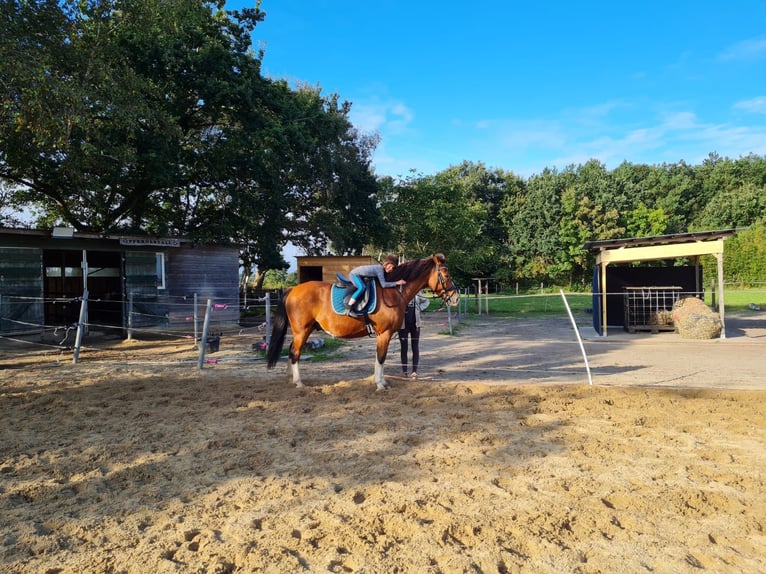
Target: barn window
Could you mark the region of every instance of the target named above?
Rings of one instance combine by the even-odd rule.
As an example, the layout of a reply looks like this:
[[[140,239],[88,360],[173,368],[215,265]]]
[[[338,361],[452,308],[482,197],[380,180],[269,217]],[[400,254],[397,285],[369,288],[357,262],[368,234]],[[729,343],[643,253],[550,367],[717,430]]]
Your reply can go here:
[[[165,254],[162,252],[156,252],[156,264],[157,286],[158,289],[166,289],[165,272]]]

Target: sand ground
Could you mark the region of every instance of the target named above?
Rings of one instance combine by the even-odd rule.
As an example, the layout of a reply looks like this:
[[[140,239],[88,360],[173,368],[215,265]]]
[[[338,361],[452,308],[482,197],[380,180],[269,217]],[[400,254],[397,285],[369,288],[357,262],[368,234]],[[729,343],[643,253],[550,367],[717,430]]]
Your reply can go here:
[[[424,327],[419,381],[397,378],[398,343],[394,341],[386,367],[392,389],[380,393],[372,382],[373,341],[365,339],[344,344],[334,360],[302,363],[304,390],[287,385],[284,362],[270,372],[251,348],[255,335],[223,337],[217,363],[195,369],[196,353],[188,340],[114,341],[86,349],[75,366],[70,355],[5,346],[0,353],[0,571],[49,574],[116,573],[354,572],[358,573],[655,572],[766,572],[766,353],[766,315],[752,314],[727,318],[726,340],[684,341],[672,333],[595,336],[584,318],[580,328],[591,378],[569,319],[500,319],[472,316],[458,323],[454,336],[446,335],[444,315],[428,313]]]

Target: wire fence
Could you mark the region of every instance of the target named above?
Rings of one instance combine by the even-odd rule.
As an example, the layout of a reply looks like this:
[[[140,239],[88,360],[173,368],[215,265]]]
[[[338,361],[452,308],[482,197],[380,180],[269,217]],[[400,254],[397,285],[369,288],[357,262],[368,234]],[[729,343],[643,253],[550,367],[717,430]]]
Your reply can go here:
[[[196,294],[189,296],[154,298],[130,295],[127,300],[90,300],[86,290],[80,298],[38,298],[0,294],[0,352],[9,356],[21,353],[61,357],[68,353],[72,353],[72,362],[77,363],[82,352],[101,352],[116,340],[131,342],[137,340],[175,342],[198,352],[197,367],[216,361],[205,356],[219,350],[222,338],[256,340],[252,348],[265,349],[270,327],[274,294],[266,293],[260,298],[249,297],[245,306],[240,300],[202,298]],[[59,318],[60,322],[43,321],[42,317]]]
[[[202,369],[214,365],[263,362],[271,329],[271,320],[278,295],[267,293],[260,297],[249,297],[246,301],[202,298],[198,296],[168,298],[160,303],[138,297],[108,302],[124,312],[120,321],[101,321],[104,301],[89,301],[86,292],[83,297],[68,299],[48,299],[0,295],[0,369],[65,361],[113,364],[175,365],[187,369]],[[456,308],[447,308],[436,298],[424,315],[432,328],[421,337],[423,349],[436,348],[436,342],[460,328],[460,324],[475,317],[490,316],[507,317],[509,324],[523,317],[550,317],[568,323],[567,314],[571,313],[572,322],[581,330],[593,324],[593,294],[588,292],[566,293],[505,294],[497,293],[478,295],[465,289]],[[766,309],[766,289],[734,290],[730,284],[726,289],[726,302],[736,301],[737,307],[754,312]],[[27,319],[47,306],[67,307],[67,312],[76,315],[76,320],[52,324]],[[318,330],[303,353],[317,351],[330,336]],[[389,364],[398,362],[398,345],[395,338],[390,349]],[[561,336],[562,342],[573,343],[575,339],[570,332]],[[625,291],[607,293],[624,299]],[[425,353],[424,366],[428,368],[429,354]],[[658,298],[664,306],[670,304],[663,298]],[[709,302],[711,293],[704,295]],[[375,345],[372,340],[364,344]]]

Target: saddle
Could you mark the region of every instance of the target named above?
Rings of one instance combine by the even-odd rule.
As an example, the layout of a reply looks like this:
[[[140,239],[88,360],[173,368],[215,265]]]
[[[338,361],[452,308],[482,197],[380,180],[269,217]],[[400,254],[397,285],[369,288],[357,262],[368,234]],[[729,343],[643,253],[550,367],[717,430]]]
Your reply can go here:
[[[333,285],[331,289],[332,306],[334,311],[338,314],[362,318],[375,311],[377,307],[377,296],[376,283],[374,278],[364,278],[365,290],[360,299],[355,305],[355,309],[348,310],[347,301],[356,289],[356,285],[339,273],[336,274],[337,280]]]

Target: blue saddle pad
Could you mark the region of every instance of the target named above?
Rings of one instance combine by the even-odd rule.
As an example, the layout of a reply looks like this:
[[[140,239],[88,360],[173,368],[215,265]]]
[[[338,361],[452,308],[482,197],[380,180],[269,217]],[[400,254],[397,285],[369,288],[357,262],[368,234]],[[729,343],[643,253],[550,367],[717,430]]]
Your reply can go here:
[[[345,287],[340,287],[336,284],[333,284],[331,290],[331,297],[333,310],[338,314],[345,315],[346,313],[346,308],[344,304],[344,300],[348,292]],[[357,315],[362,315],[366,313],[371,313],[376,309],[377,297],[377,291],[373,282],[370,286],[369,284],[366,292],[369,298],[364,308],[359,313],[351,313],[352,316]]]

